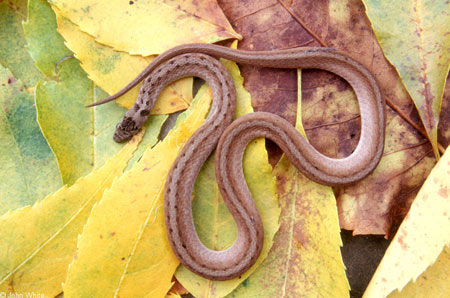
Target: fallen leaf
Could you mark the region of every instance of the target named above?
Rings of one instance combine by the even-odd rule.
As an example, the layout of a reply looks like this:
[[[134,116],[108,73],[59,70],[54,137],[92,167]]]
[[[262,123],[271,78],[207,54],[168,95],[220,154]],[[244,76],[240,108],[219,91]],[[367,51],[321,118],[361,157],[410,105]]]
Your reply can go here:
[[[9,0],[8,2],[8,6],[12,9],[23,18],[26,19],[27,7],[27,0]]]
[[[448,148],[445,153],[429,175],[411,206],[409,212],[387,250],[363,297],[376,297],[385,296],[396,289],[401,290],[411,279],[415,280],[429,266],[435,261],[445,246],[450,244],[450,179],[450,151]]]
[[[411,203],[430,171],[435,162],[430,145],[427,141],[421,141],[417,134],[407,133],[409,125],[389,110],[386,130],[385,149],[381,160],[376,169],[368,176],[357,184],[348,186],[335,188],[338,199],[339,216],[342,229],[353,230],[353,235],[364,234],[385,234],[391,238],[408,211]]]
[[[416,106],[433,147],[436,158],[440,158],[437,142],[437,131],[444,87],[450,64],[450,33],[447,29],[450,25],[450,16],[447,12],[450,8],[449,2],[445,0],[431,1],[411,1],[407,0],[391,2],[387,1],[382,2],[370,0],[363,1],[366,8],[366,12],[372,24],[373,29],[387,59],[394,65]]]
[[[264,261],[246,281],[229,296],[232,297],[349,297],[349,287],[340,251],[342,245],[335,197],[331,188],[312,182],[294,167],[283,154],[273,171],[277,178],[277,185],[279,200],[281,207],[280,228],[274,239],[274,244],[267,257]],[[304,134],[301,122],[301,102],[299,102],[296,124],[296,128]],[[301,86],[299,81],[299,91]]]
[[[64,58],[72,55],[72,52],[64,46],[64,41],[60,34],[55,31],[56,25],[55,16],[46,0],[28,0],[28,18],[23,24],[23,28],[27,44],[26,48],[35,62],[37,68],[47,77],[56,76],[58,71],[58,65]]]
[[[273,237],[279,227],[278,221],[280,213],[276,193],[276,184],[271,167],[268,163],[267,153],[264,147],[265,139],[255,139],[248,145],[244,154],[243,162],[244,174],[249,187],[261,216],[264,227],[264,244],[261,254],[255,264],[247,271],[237,278],[226,281],[212,281],[201,277],[193,273],[183,266],[178,269],[175,275],[178,281],[195,297],[223,297],[231,292],[249,276],[251,275],[267,255],[273,243]],[[192,205],[195,225],[201,240],[208,247],[215,250],[222,250],[227,248],[235,241],[237,234],[237,229],[233,218],[224,203],[219,191],[214,173],[214,155],[212,155],[203,166],[199,174],[194,188]],[[250,95],[243,87],[243,79],[236,64],[230,61],[222,61],[233,78],[237,93],[237,106],[235,118],[253,112]]]
[[[389,298],[404,297],[406,298],[411,297],[440,297],[449,293],[450,293],[450,284],[447,279],[450,275],[450,249],[447,245],[441,253],[435,263],[428,268],[425,272],[420,275],[416,281],[410,281],[400,292],[397,290],[392,293],[388,296]]]
[[[104,90],[110,94],[114,94],[119,91],[139,74],[155,57],[151,57],[133,56],[123,52],[116,51],[109,47],[100,44],[95,41],[93,37],[83,32],[75,25],[67,19],[57,14],[58,30],[66,41],[66,45],[75,53],[75,57],[81,61],[81,66],[86,72],[91,80]],[[161,93],[152,111],[152,115],[173,113],[187,108],[192,100],[192,89],[193,77],[178,80],[178,81],[166,87]],[[138,85],[115,101],[119,104],[127,108],[131,108],[138,96],[138,92],[141,84]]]
[[[446,81],[443,98],[441,111],[439,124],[438,131],[438,139],[440,143],[441,144],[442,144],[446,147],[450,145],[450,129],[448,129],[450,126],[450,82],[449,78],[450,76],[448,76]]]
[[[101,199],[104,192],[122,172],[131,157],[142,137],[142,132],[131,141],[115,156],[101,168],[80,179],[71,187],[64,186],[56,192],[33,205],[6,214],[0,217],[0,252],[0,292],[21,295],[28,292],[38,292],[45,297],[54,297],[62,291],[61,284],[65,278],[67,270],[76,249],[77,240],[90,214],[92,206]]]
[[[0,215],[10,210],[32,204],[37,200],[58,189],[62,185],[55,157],[50,149],[39,128],[36,118],[36,112],[32,96],[27,93],[21,81],[16,79],[8,70],[0,66]]]
[[[116,123],[125,114],[125,110],[115,105],[106,105],[87,110],[84,106],[93,102],[106,94],[93,85],[84,72],[79,66],[78,61],[73,58],[62,63],[60,67],[59,82],[40,82],[36,89],[36,105],[38,116],[38,121],[44,134],[57,158],[59,167],[64,183],[73,184],[78,178],[103,165],[106,160],[120,149],[124,145],[115,143],[112,138]],[[167,116],[159,115],[150,117],[146,125],[149,131],[146,135],[141,146],[145,147],[156,143],[159,131]]]
[[[101,202],[93,208],[91,215],[79,239],[77,257],[70,266],[67,278],[63,288],[67,297],[101,296],[116,297],[164,297],[172,285],[172,276],[179,262],[171,250],[166,233],[163,208],[163,189],[166,177],[171,166],[184,144],[203,122],[208,111],[212,93],[202,87],[191,106],[184,114],[186,118],[171,131],[163,141],[145,152],[141,159],[127,172],[114,182],[110,190],[105,193]]]
[[[276,0],[254,0],[246,1],[220,0],[219,4],[223,9],[225,14],[234,28],[243,35],[243,39],[238,48],[251,51],[266,50],[273,50],[283,48],[289,48],[309,44],[311,38],[305,30],[294,21]],[[242,65],[241,71],[245,81],[245,87],[250,93],[252,97],[252,105],[256,111],[265,111],[277,114],[287,119],[295,125],[297,106],[297,79],[295,70],[263,68],[246,65]],[[316,2],[317,6],[321,4]],[[310,11],[314,13],[315,9]]]
[[[207,0],[203,1],[189,0],[180,3],[172,0],[160,1],[155,0],[123,1],[115,0],[94,2],[87,0],[76,1],[66,0],[51,0],[50,3],[58,8],[63,16],[69,19],[80,27],[82,31],[86,32],[95,37],[98,42],[112,47],[116,50],[127,52],[134,55],[141,55],[145,56],[159,54],[172,47],[177,45],[196,42],[205,43],[212,43],[231,38],[242,38],[232,28],[214,0]]]
[[[123,145],[115,143],[112,138],[116,123],[121,119],[126,110],[113,104],[100,106],[88,109],[85,106],[107,96],[87,78],[86,74],[81,68],[78,60],[72,57],[61,62],[58,67],[57,77],[52,77],[53,80],[40,81],[37,85],[35,95],[38,120],[43,133],[56,156],[63,183],[72,184],[80,177],[103,165],[105,161],[118,152]],[[155,144],[161,127],[168,116],[151,116],[146,125],[148,131],[139,147],[144,148]],[[56,22],[48,22],[45,27],[41,27],[43,37],[56,32]],[[54,20],[55,16],[46,3],[38,2],[42,6],[47,5],[48,17]],[[47,64],[52,62],[36,60],[37,64]],[[38,56],[42,59],[47,59],[49,56]],[[45,48],[45,39],[40,44]],[[144,149],[139,149],[138,154]]]
[[[414,106],[396,71],[385,58],[373,34],[362,4],[359,0],[331,1],[295,1],[271,0],[238,2],[227,0],[220,0],[219,4],[235,29],[245,37],[239,47],[248,50],[267,50],[308,46],[320,46],[321,43],[339,50],[361,63],[374,74],[385,98],[396,104],[403,113],[414,119],[418,119]],[[430,153],[430,146],[420,134],[395,112],[387,108],[387,127],[385,153],[391,156],[387,162],[382,161],[377,172],[355,185],[337,189],[338,208],[341,228],[351,230],[356,234],[387,234],[396,229],[396,223],[401,221],[406,213],[412,200],[435,162]],[[354,150],[359,139],[360,123],[358,105],[353,92],[348,84],[342,79],[322,71],[314,70],[302,70],[302,115],[304,127],[310,142],[317,150],[330,157],[342,158],[348,155]],[[274,70],[243,65],[241,69],[245,80],[245,87],[252,95],[252,103],[256,111],[265,111],[278,114],[294,124],[296,119],[297,83],[295,70]],[[269,157],[273,165],[277,162],[282,152],[268,142]],[[318,38],[311,36],[292,15],[302,20],[308,30],[314,33]],[[401,211],[397,210],[395,206],[402,206]],[[280,3],[285,3],[287,9]]]
[[[105,105],[94,108],[93,116],[94,135],[94,145],[92,149],[95,160],[95,168],[96,168],[104,164],[109,158],[115,154],[122,148],[124,144],[119,144],[113,141],[112,137],[114,133],[117,124],[124,115],[126,110],[113,104],[111,105]],[[133,157],[130,161],[127,169],[139,159],[147,148],[155,145],[158,141],[161,130],[169,115],[155,115],[149,117],[149,118],[144,126],[146,128],[146,132]],[[106,97],[106,93],[96,86],[94,92],[94,101],[100,100],[102,98]],[[75,147],[76,143],[71,143]]]
[[[180,295],[188,294],[189,292],[177,281],[175,277],[173,279],[174,282],[170,290],[169,291],[168,296],[172,295],[174,294],[179,296]]]
[[[26,0],[20,0],[16,1],[0,1],[0,63],[11,71],[14,76],[22,81],[26,88],[33,88],[42,75],[36,67],[30,55],[25,48],[26,42],[22,26],[22,21],[26,19]]]

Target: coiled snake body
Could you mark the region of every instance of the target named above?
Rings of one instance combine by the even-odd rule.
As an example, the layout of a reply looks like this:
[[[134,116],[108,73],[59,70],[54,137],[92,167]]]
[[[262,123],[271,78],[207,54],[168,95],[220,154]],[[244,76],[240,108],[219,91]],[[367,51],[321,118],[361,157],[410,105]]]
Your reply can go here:
[[[170,245],[181,262],[192,271],[206,278],[216,280],[227,280],[238,276],[247,270],[257,259],[263,246],[263,226],[257,209],[245,181],[242,168],[242,160],[245,147],[252,140],[259,137],[269,138],[279,145],[294,166],[312,180],[327,185],[343,185],[353,183],[367,176],[379,162],[384,147],[384,101],[374,78],[363,66],[332,49],[324,48],[303,48],[265,52],[254,52],[235,50],[220,46],[205,44],[191,44],[176,47],[160,55],[145,70],[120,92],[93,105],[97,105],[113,100],[126,92],[144,79],[137,102],[126,114],[116,130],[113,140],[120,142],[128,139],[137,132],[146,121],[159,94],[164,87],[174,81],[187,76],[200,77],[210,84],[213,94],[213,102],[207,119],[186,143],[172,166],[165,184],[164,207],[166,227]],[[361,113],[361,133],[359,143],[351,155],[342,159],[335,159],[322,155],[303,138],[289,122],[273,114],[260,112],[245,115],[232,122],[236,104],[236,94],[232,79],[221,63],[216,59],[221,57],[241,63],[264,67],[281,68],[312,68],[325,70],[336,74],[347,80],[356,93]],[[222,196],[238,227],[238,237],[231,247],[222,251],[210,250],[202,244],[195,230],[191,206],[191,196],[198,172],[216,146],[215,174]]]

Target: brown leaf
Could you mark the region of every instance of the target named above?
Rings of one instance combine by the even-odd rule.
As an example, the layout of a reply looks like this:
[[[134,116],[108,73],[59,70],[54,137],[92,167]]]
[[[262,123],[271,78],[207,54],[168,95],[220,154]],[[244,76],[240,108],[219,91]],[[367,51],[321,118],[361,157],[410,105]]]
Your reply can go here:
[[[402,84],[395,70],[385,58],[375,38],[361,2],[357,0],[334,1],[294,0],[251,0],[243,1],[221,0],[219,3],[233,26],[244,38],[239,48],[250,50],[267,50],[307,46],[319,46],[322,41],[328,46],[339,50],[361,63],[372,72],[378,81],[384,97],[397,105],[400,110],[419,124],[419,117],[409,96]],[[430,146],[418,132],[394,111],[387,107],[386,138],[385,155],[376,171],[363,181],[355,185],[337,189],[341,227],[345,229],[354,230],[354,234],[386,234],[390,229],[395,230],[396,223],[401,221],[415,195],[435,162],[430,153]],[[360,129],[359,110],[353,91],[347,83],[340,78],[322,71],[312,70],[304,70],[302,75],[303,121],[310,142],[323,153],[333,157],[345,157],[353,151],[358,141]],[[252,94],[252,102],[256,110],[276,113],[294,123],[296,108],[296,72],[291,70],[277,70],[247,66],[242,66],[246,89]],[[318,39],[309,34],[292,15],[303,21],[310,31],[317,35]],[[273,161],[276,161],[281,152],[271,150]],[[391,206],[403,206],[396,209]]]
[[[188,292],[178,280],[177,280],[174,275],[173,280],[174,283],[171,289],[170,288],[169,293],[177,293],[175,294],[181,295],[188,294]]]
[[[450,75],[449,75],[446,82],[442,103],[440,119],[438,129],[438,139],[439,143],[446,147],[450,145],[450,129],[448,129],[450,126],[450,81],[449,79]]]

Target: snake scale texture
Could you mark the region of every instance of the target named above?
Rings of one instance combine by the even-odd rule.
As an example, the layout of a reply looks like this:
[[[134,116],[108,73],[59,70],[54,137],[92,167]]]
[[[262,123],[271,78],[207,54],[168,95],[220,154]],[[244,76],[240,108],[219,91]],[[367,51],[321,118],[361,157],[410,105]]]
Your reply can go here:
[[[172,82],[188,76],[199,77],[209,83],[213,94],[213,102],[206,121],[191,137],[184,146],[171,168],[165,184],[164,208],[167,233],[170,244],[178,259],[190,270],[206,278],[214,280],[228,280],[239,276],[255,263],[263,247],[263,226],[258,212],[244,178],[242,160],[246,145],[255,138],[263,137],[271,139],[282,149],[294,166],[312,180],[325,185],[346,185],[360,180],[369,174],[377,165],[383,152],[385,124],[384,102],[375,79],[363,66],[335,50],[327,48],[302,48],[283,50],[254,52],[230,49],[222,46],[206,44],[189,44],[173,48],[160,55],[137,77],[118,93],[92,105],[98,105],[113,100],[144,80],[136,103],[126,114],[116,130],[114,140],[118,142],[125,141],[138,132],[147,119],[154,104],[163,88]],[[231,76],[216,58],[224,58],[243,64],[274,68],[313,68],[331,72],[345,79],[352,87],[358,99],[361,117],[361,133],[358,145],[352,154],[342,159],[330,158],[322,154],[309,144],[289,122],[271,113],[257,112],[245,115],[232,122],[236,104],[236,92]],[[207,248],[199,239],[194,226],[191,204],[192,192],[196,178],[203,164],[216,147],[215,173],[222,196],[237,225],[238,235],[233,245],[225,250],[217,251]]]

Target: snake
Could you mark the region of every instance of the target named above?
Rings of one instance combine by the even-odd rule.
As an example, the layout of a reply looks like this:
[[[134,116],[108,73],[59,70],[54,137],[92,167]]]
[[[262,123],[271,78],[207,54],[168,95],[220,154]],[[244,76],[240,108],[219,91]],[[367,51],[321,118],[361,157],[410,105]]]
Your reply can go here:
[[[97,105],[112,101],[143,81],[136,102],[127,112],[116,128],[113,139],[117,142],[126,141],[139,131],[149,116],[152,108],[163,88],[174,81],[190,76],[199,77],[208,83],[212,91],[212,102],[208,115],[203,123],[186,142],[169,170],[164,189],[164,215],[168,239],[173,252],[183,265],[196,274],[211,280],[227,280],[239,277],[255,263],[261,252],[264,241],[264,229],[259,213],[245,180],[242,165],[243,154],[248,143],[259,137],[271,139],[280,147],[293,165],[311,180],[326,185],[335,186],[352,184],[369,175],[376,167],[383,153],[385,132],[385,103],[375,79],[369,71],[359,63],[335,49],[314,47],[286,49],[267,51],[250,51],[234,49],[212,44],[185,44],[168,50],[157,57],[132,81],[119,92],[91,105]],[[348,82],[355,92],[359,104],[361,123],[360,139],[354,151],[345,158],[331,158],[319,152],[285,119],[274,114],[265,112],[255,112],[244,115],[233,121],[236,105],[236,90],[231,77],[218,58],[224,58],[241,64],[273,68],[300,69],[320,69],[336,74]],[[236,223],[238,232],[234,243],[225,250],[214,250],[205,246],[199,238],[194,225],[191,202],[195,180],[203,164],[215,149],[215,172],[217,183],[223,199]]]

